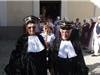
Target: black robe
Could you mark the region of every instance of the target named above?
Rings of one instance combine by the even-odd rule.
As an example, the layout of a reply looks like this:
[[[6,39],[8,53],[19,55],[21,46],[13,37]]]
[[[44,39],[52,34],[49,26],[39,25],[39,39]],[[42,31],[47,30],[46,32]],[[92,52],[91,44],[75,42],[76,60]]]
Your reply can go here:
[[[5,68],[5,71],[7,75],[47,75],[46,64],[46,50],[45,49],[39,52],[35,53],[31,52],[27,52],[28,44],[28,35],[25,34],[21,36],[18,40],[16,45],[16,49],[12,51],[10,58],[9,63]],[[42,36],[41,35],[37,35],[41,43],[46,47]]]
[[[60,46],[61,40],[61,39],[58,41],[59,40],[55,41],[55,42],[53,46],[54,46],[54,49],[52,51],[52,62],[54,67],[55,75],[88,75],[88,72],[89,70],[85,63],[84,58],[82,53],[80,43],[78,38],[77,40],[77,36],[75,34],[75,30],[73,30],[71,35],[69,39],[71,42],[74,48],[77,55],[77,57],[69,59],[67,58],[65,59],[58,57],[58,51]]]

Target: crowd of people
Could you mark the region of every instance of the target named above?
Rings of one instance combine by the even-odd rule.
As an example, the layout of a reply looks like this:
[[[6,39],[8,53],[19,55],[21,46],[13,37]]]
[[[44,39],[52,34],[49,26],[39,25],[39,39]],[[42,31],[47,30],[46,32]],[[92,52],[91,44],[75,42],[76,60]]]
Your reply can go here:
[[[100,17],[97,18],[97,22],[95,23],[92,18],[91,21],[91,23],[88,23],[84,18],[83,23],[83,25],[79,20],[79,18],[77,18],[75,22],[71,21],[67,21],[66,19],[61,20],[60,17],[57,17],[57,20],[53,22],[51,18],[50,17],[48,18],[44,21],[41,20],[41,17],[40,19],[36,17],[31,15],[24,18],[24,31],[22,36],[18,38],[16,45],[16,48],[12,51],[9,62],[4,69],[7,75],[47,75],[48,70],[50,74],[53,75],[88,75],[89,68],[87,66],[84,60],[84,58],[82,52],[82,48],[85,49],[89,48],[88,49],[89,52],[93,52],[94,54],[92,55],[97,56],[98,54],[98,52],[100,44]]]

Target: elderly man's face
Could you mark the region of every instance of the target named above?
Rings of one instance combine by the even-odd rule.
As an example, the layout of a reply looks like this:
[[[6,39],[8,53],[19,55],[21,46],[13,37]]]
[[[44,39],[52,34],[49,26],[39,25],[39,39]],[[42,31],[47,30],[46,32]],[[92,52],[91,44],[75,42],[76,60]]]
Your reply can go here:
[[[36,28],[35,24],[31,23],[29,23],[26,27],[26,29],[29,35],[31,35],[35,34],[35,28]]]
[[[61,31],[61,36],[63,40],[67,40],[70,36],[72,30],[61,30],[60,33]]]

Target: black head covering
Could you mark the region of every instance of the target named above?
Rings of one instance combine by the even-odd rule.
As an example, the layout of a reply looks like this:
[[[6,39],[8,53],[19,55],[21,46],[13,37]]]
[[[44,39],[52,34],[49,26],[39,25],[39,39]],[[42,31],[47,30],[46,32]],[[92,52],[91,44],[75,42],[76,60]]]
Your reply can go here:
[[[68,30],[72,29],[72,23],[64,21],[61,21],[60,24],[60,28],[64,30]]]
[[[25,24],[27,24],[31,22],[32,23],[38,24],[37,23],[39,22],[39,18],[35,16],[29,15],[31,16],[26,16],[24,19]]]

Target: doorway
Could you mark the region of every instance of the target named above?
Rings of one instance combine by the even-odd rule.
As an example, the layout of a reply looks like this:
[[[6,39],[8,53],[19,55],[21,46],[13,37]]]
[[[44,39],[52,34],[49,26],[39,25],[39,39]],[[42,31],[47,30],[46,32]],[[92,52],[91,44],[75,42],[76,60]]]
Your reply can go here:
[[[57,16],[61,16],[61,1],[40,1],[40,14],[41,14],[46,17],[51,17],[53,20],[54,22],[56,20]]]

